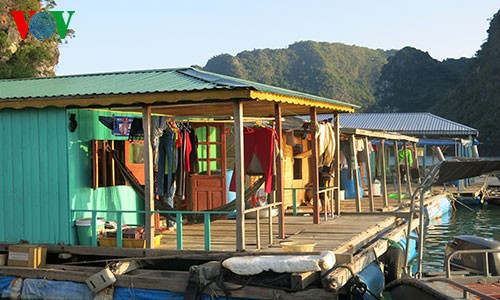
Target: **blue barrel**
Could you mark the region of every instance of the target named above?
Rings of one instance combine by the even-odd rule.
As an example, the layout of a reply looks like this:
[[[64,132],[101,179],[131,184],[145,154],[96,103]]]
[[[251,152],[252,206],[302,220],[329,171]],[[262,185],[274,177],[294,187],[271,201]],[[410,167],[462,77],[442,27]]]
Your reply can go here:
[[[355,184],[355,180],[354,175],[353,173],[352,179],[349,179],[349,170],[341,170],[340,175],[340,189],[345,191],[345,199],[355,199],[356,197]],[[363,192],[361,182],[361,180],[359,181],[359,195],[361,199],[363,196]],[[359,168],[357,169],[359,177],[361,179],[361,177],[361,173]]]

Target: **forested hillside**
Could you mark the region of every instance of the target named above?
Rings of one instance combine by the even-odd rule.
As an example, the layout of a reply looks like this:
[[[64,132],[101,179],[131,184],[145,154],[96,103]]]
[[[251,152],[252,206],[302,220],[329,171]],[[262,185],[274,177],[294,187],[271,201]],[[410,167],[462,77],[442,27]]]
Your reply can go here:
[[[460,83],[464,75],[470,64],[471,60],[463,58],[458,60],[451,59],[441,62],[434,59],[427,53],[410,47],[405,47],[388,60],[387,64],[383,66],[380,77],[376,85],[375,95],[377,102],[368,110],[375,112],[423,112],[430,111],[435,104],[447,97],[450,92]]]
[[[375,84],[380,75],[381,68],[387,61],[387,57],[392,55],[395,51],[374,50],[362,47],[345,45],[338,43],[330,43],[307,41],[293,43],[285,49],[269,49],[245,51],[233,56],[226,54],[219,55],[209,60],[204,68],[205,70],[273,85],[354,103],[367,107],[375,103]]]
[[[498,120],[500,105],[500,16],[498,12],[491,21],[487,40],[474,58],[448,59],[440,61],[433,58],[426,52],[410,47],[406,47],[400,50],[374,50],[362,47],[333,43],[306,41],[294,43],[285,49],[266,49],[241,52],[235,56],[223,53],[209,60],[204,68],[206,70],[323,96],[361,105],[358,111],[373,112],[430,112],[454,121],[479,129],[481,145],[479,149],[482,155],[500,156],[500,124]]]
[[[455,88],[453,92],[438,103],[431,110],[445,117],[471,126],[480,130],[480,139],[483,144],[479,148],[485,153],[491,155],[500,156],[500,12],[497,12],[491,21],[487,40],[482,46],[468,71],[459,86]]]

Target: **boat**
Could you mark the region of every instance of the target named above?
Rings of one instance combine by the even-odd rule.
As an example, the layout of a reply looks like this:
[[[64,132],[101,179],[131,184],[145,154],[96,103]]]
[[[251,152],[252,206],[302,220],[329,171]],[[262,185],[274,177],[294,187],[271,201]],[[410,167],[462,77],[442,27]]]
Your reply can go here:
[[[417,268],[415,273],[407,262],[403,269],[403,276],[387,284],[384,291],[393,299],[416,299],[420,300],[435,299],[469,299],[470,294],[475,299],[500,299],[500,242],[490,240],[476,236],[457,236],[446,245],[445,252],[446,256],[443,267],[444,272],[439,274],[425,273],[422,268],[423,249],[425,230],[423,222],[419,224]],[[425,215],[418,212],[418,207],[423,207],[423,196],[427,190],[431,189],[432,185],[459,179],[475,177],[500,170],[500,160],[490,161],[479,159],[462,161],[444,161],[434,166],[429,174],[415,192],[410,205],[410,217],[408,223],[410,227],[413,219],[417,216],[422,221]],[[415,237],[408,236],[408,242]],[[416,194],[420,192],[420,200]],[[410,253],[406,253],[407,258]]]
[[[485,191],[484,199],[486,203],[494,205],[500,205],[500,185],[496,184],[488,184],[488,185]]]
[[[392,282],[385,287],[385,291],[391,295],[392,299],[417,299],[421,300],[434,299],[467,299],[468,295],[482,299],[500,299],[500,241],[490,240],[476,236],[462,235],[464,236],[457,236],[447,244],[445,250],[444,273],[424,273],[421,278],[416,278],[408,277],[396,280]]]

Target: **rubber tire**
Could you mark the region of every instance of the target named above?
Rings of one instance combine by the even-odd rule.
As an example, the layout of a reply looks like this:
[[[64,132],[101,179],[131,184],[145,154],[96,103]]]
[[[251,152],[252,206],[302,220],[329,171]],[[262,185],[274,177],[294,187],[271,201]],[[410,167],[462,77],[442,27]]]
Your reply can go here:
[[[383,260],[385,267],[385,280],[386,284],[387,284],[402,277],[405,257],[403,248],[391,246],[384,255]]]

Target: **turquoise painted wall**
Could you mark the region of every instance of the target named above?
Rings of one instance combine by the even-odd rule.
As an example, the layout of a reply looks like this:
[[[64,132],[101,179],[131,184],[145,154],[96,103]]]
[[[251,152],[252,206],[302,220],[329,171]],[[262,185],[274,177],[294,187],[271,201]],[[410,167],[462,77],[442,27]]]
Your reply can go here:
[[[71,235],[71,226],[68,196],[68,169],[67,134],[68,130],[66,110],[57,108],[35,109],[29,109],[18,110],[6,109],[0,110],[0,132],[1,136],[0,153],[0,208],[1,212],[0,225],[0,242],[18,242],[23,239],[33,243],[69,243]]]
[[[72,133],[68,132],[68,136],[69,146],[68,150],[69,168],[69,198],[71,209],[122,210],[144,210],[144,202],[137,195],[130,186],[125,186],[105,187],[94,189],[91,188],[91,140],[126,140],[126,137],[117,137],[112,135],[111,131],[99,122],[98,116],[112,116],[112,112],[80,109],[68,110],[68,114],[72,113],[76,114],[76,118],[78,125],[76,131]],[[144,224],[144,219],[142,215],[130,214],[124,214],[122,220],[123,224]],[[103,217],[107,220],[117,220],[116,214],[110,213],[100,213],[97,217]],[[83,217],[90,217],[90,213],[73,213],[70,220]],[[71,243],[75,243],[76,239],[76,227],[72,223],[71,239]],[[122,116],[134,116],[129,114],[128,115],[120,114]]]

